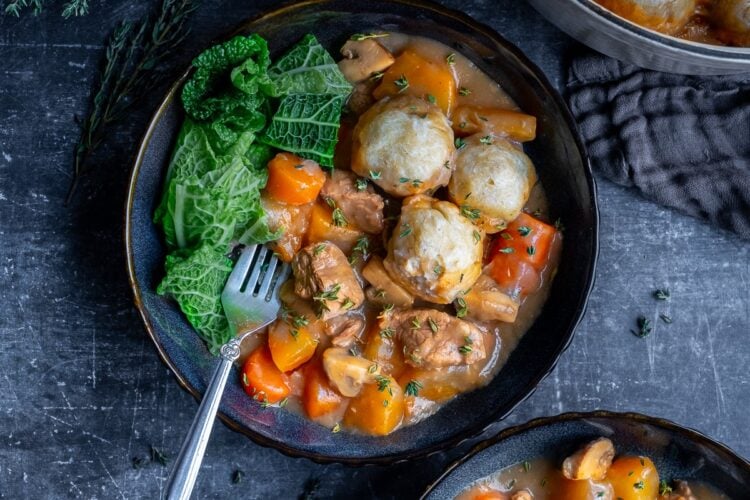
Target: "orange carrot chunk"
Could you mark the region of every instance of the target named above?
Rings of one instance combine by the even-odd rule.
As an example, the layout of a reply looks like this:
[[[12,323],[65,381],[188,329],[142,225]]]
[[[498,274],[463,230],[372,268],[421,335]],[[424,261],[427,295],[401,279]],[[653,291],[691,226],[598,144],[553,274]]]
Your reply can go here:
[[[268,164],[268,181],[265,190],[278,201],[294,205],[301,205],[309,203],[316,199],[326,180],[325,174],[317,163],[311,160],[306,160],[290,153],[278,153]]]
[[[458,106],[454,112],[452,119],[452,127],[457,136],[466,136],[478,133],[491,134],[507,137],[512,140],[522,142],[533,141],[536,136],[536,117],[517,111],[495,108],[483,108],[471,106]]]
[[[262,345],[254,350],[248,357],[244,364],[242,372],[242,382],[245,392],[256,400],[273,404],[280,401],[289,395],[290,389],[286,376],[278,369],[274,363],[267,345]]]

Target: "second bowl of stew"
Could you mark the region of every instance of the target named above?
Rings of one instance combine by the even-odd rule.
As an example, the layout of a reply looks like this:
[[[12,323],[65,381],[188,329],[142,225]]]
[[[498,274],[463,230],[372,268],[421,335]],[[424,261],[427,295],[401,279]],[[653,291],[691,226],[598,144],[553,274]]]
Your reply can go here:
[[[199,397],[209,376],[217,348],[232,335],[211,303],[242,244],[264,243],[292,267],[293,277],[280,288],[280,317],[247,345],[225,394],[219,414],[229,426],[281,451],[322,461],[388,463],[438,451],[477,434],[528,396],[567,346],[584,311],[593,276],[597,250],[597,215],[594,184],[583,147],[564,103],[540,71],[500,35],[461,14],[418,2],[384,2],[365,6],[325,0],[283,8],[252,21],[195,60],[195,68],[174,85],[151,124],[134,169],[126,217],[129,270],[138,306],[160,354],[187,390]],[[244,51],[248,53],[224,69],[214,61]],[[265,81],[255,74],[265,63],[269,75]],[[270,62],[261,55],[267,43]]]

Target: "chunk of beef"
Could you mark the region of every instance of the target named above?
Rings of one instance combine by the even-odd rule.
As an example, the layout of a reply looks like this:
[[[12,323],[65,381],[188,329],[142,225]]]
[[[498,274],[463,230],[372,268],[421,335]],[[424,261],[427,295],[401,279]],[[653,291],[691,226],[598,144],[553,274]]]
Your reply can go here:
[[[352,222],[356,227],[365,232],[373,234],[377,234],[383,232],[384,222],[383,212],[384,206],[383,198],[375,192],[372,186],[368,184],[365,189],[360,190],[357,186],[357,176],[352,172],[337,169],[333,171],[321,190],[320,195],[327,201],[332,200],[336,207],[340,208],[348,221]]]
[[[333,337],[332,344],[337,347],[341,347],[347,349],[351,348],[359,339],[365,325],[364,321],[360,316],[347,315],[335,317],[325,322],[325,331],[328,336]]]
[[[414,366],[429,369],[460,365],[469,365],[486,358],[483,334],[474,324],[433,309],[415,309],[406,311],[392,312],[388,318],[388,324],[395,332],[395,336],[403,343],[406,362]]]
[[[393,64],[395,60],[394,56],[384,47],[374,39],[369,38],[362,40],[348,40],[341,49],[341,54],[345,57],[338,64],[341,71],[350,83],[356,83],[364,80],[370,77],[373,73],[377,73],[383,71]]]
[[[359,307],[364,299],[364,293],[344,253],[335,245],[329,242],[323,242],[309,245],[298,252],[292,261],[292,268],[295,278],[295,293],[303,298],[313,299],[319,318],[326,320],[341,315],[352,309]]]
[[[281,203],[264,194],[260,199],[265,213],[268,226],[272,231],[282,230],[283,232],[280,238],[267,244],[270,249],[279,255],[280,259],[285,262],[290,262],[302,246],[303,238],[309,226],[313,203],[296,206]]]

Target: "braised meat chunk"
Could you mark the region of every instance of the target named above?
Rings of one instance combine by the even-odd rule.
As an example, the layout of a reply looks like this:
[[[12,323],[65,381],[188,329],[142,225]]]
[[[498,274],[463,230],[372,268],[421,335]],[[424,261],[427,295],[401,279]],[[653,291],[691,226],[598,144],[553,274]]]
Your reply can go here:
[[[285,262],[291,262],[294,255],[302,245],[303,238],[309,226],[312,203],[295,206],[279,202],[268,196],[264,195],[260,199],[266,215],[266,221],[270,230],[275,231],[281,231],[281,235],[278,239],[268,243],[269,248],[275,252]]]
[[[361,316],[348,315],[338,316],[325,322],[325,333],[332,338],[332,343],[334,346],[349,349],[360,339],[360,336],[364,329],[365,323]]]
[[[686,481],[676,480],[673,483],[674,486],[667,491],[660,495],[659,500],[697,500],[697,497],[692,492],[690,487]]]
[[[366,183],[357,185],[357,176],[351,172],[342,170],[334,170],[322,188],[321,195],[330,204],[340,208],[347,220],[363,231],[372,234],[377,234],[383,232],[384,222],[383,212],[384,206],[383,198],[374,191],[373,187]]]
[[[361,305],[364,299],[364,294],[344,253],[335,245],[329,242],[324,242],[310,245],[302,249],[297,253],[292,261],[292,270],[295,277],[295,293],[303,298],[312,299],[315,303],[317,314],[321,319],[326,320],[343,314]]]
[[[483,335],[475,325],[439,311],[431,309],[415,309],[407,311],[393,312],[388,318],[388,326],[393,329],[395,337],[399,339],[403,345],[406,362],[414,366],[430,369],[460,365],[469,365],[486,358]]]

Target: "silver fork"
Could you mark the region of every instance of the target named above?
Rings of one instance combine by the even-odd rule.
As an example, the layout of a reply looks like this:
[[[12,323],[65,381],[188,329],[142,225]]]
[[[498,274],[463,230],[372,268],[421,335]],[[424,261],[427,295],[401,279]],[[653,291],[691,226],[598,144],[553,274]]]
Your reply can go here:
[[[221,297],[222,303],[234,337],[220,348],[220,361],[215,369],[170,475],[165,497],[170,500],[189,500],[203,457],[232,364],[239,356],[242,341],[273,321],[277,316],[280,306],[277,290],[289,275],[289,265],[280,263],[277,257],[264,246],[254,245],[244,249],[228,279]]]

